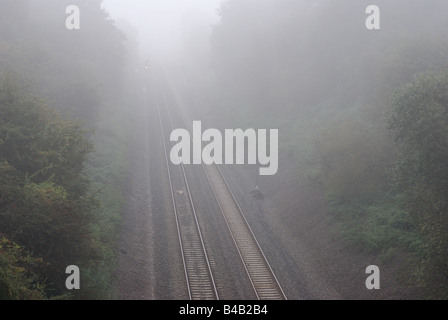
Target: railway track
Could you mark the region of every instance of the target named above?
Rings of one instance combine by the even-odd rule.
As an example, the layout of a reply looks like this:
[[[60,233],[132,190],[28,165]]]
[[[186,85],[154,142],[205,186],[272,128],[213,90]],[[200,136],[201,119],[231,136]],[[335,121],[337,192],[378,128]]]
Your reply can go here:
[[[201,230],[192,198],[184,166],[175,167],[169,161],[167,145],[164,137],[167,133],[167,129],[173,130],[172,120],[167,108],[165,108],[167,120],[163,121],[163,111],[160,104],[166,105],[166,99],[162,96],[162,102],[156,90],[155,97],[159,119],[160,128],[162,132],[162,140],[165,153],[165,159],[171,194],[171,198],[176,221],[187,287],[190,300],[206,300],[219,299],[219,297],[210,264]]]
[[[219,299],[218,290],[214,280],[212,268],[201,231],[200,222],[196,213],[184,165],[176,167],[170,163],[168,155],[169,148],[164,138],[162,138],[164,147],[167,170],[170,186],[173,205],[177,226],[184,265],[185,276],[190,299]],[[270,265],[247,220],[219,166],[202,164],[206,177],[225,222],[225,227],[229,232],[256,297],[261,300],[283,300],[287,299]],[[169,136],[168,128],[174,131],[175,127],[192,129],[193,116],[188,107],[181,98],[177,90],[171,84],[168,88],[175,98],[176,103],[168,105],[164,94],[156,93],[156,99],[162,136]],[[166,119],[164,126],[163,115]],[[192,152],[200,152],[198,149]]]

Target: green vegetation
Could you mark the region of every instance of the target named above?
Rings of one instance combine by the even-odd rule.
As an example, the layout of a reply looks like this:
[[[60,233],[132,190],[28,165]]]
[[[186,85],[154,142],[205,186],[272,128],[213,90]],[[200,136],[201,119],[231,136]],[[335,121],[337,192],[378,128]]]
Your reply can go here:
[[[411,282],[427,298],[448,298],[448,292],[448,57],[448,39],[446,29],[448,2],[437,0],[376,0],[384,14],[382,30],[370,31],[364,28],[365,9],[371,2],[356,0],[226,0],[222,5],[220,23],[215,26],[211,38],[211,53],[186,57],[190,64],[180,67],[193,107],[205,112],[227,127],[280,128],[280,157],[292,168],[286,186],[296,182],[304,193],[323,195],[321,201],[328,209],[327,215],[336,233],[346,245],[383,261],[403,256],[410,261],[400,266],[405,282]],[[128,112],[136,104],[139,88],[130,78],[127,58],[136,56],[125,36],[101,8],[101,0],[0,0],[0,299],[114,299],[112,284],[117,236],[124,202],[123,193],[127,181],[128,128],[133,127]],[[74,3],[82,10],[82,29],[69,34],[63,24],[65,8]],[[69,292],[65,288],[65,267],[74,263],[82,272],[82,290]]]
[[[328,216],[340,238],[348,245],[370,255],[376,255],[383,261],[395,256],[409,257],[409,262],[400,266],[408,281],[426,297],[448,298],[448,236],[448,205],[446,191],[448,187],[448,117],[447,75],[443,70],[448,64],[448,40],[441,23],[446,20],[447,2],[434,0],[424,2],[401,0],[394,1],[380,0],[374,4],[380,6],[384,23],[381,30],[371,32],[364,27],[366,7],[371,4],[367,1],[349,0],[345,1],[229,0],[222,4],[220,23],[213,29],[211,63],[216,81],[205,81],[214,77],[205,75],[196,82],[195,103],[226,124],[280,129],[280,155],[286,163],[295,163],[295,174],[289,175],[302,188],[319,189],[328,208]],[[204,75],[209,67],[203,65]]]
[[[448,73],[427,72],[418,76],[396,96],[391,113],[389,124],[400,151],[399,158],[396,168],[397,187],[404,196],[403,206],[409,214],[422,239],[424,247],[424,254],[422,258],[424,283],[438,284],[433,288],[435,296],[442,295],[448,296],[448,193],[448,160]]]
[[[74,260],[82,266],[96,254],[90,240],[88,226],[93,220],[92,210],[96,203],[88,194],[89,184],[82,171],[86,155],[91,149],[91,145],[84,137],[78,123],[60,118],[55,111],[51,110],[38,100],[28,95],[9,78],[0,81],[0,134],[2,142],[0,149],[2,157],[2,172],[0,230],[7,235],[47,262],[46,267],[41,269],[41,276],[53,282],[52,288],[60,295],[65,284],[63,270]]]
[[[42,259],[33,258],[25,250],[15,243],[7,239],[4,235],[0,234],[0,300],[38,300],[45,299],[46,296],[44,291],[45,287],[43,280],[37,275],[39,268],[45,265]]]
[[[125,175],[127,168],[127,138],[124,127],[128,125],[126,108],[121,108],[126,97],[123,81],[126,70],[126,55],[125,38],[101,7],[101,1],[40,1],[21,0],[17,1],[0,1],[0,299],[113,299],[112,275],[114,271],[116,242],[121,219]],[[64,28],[65,7],[73,4],[78,5],[83,13],[83,30],[69,35]],[[68,291],[65,286],[65,268],[70,265],[77,265],[81,271],[81,290]]]
[[[94,297],[100,299],[115,299],[115,289],[111,286],[116,265],[115,254],[121,222],[121,215],[124,209],[124,199],[123,194],[126,185],[128,169],[127,156],[129,152],[127,141],[127,135],[122,128],[130,128],[127,110],[120,109],[118,105],[110,105],[107,113],[100,113],[99,120],[96,124],[96,133],[91,142],[96,146],[95,151],[90,156],[86,166],[86,173],[91,179],[91,190],[98,190],[96,197],[101,204],[94,212],[98,222],[91,226],[91,231],[97,242],[102,257],[95,267],[87,273],[89,288],[84,288],[84,292],[89,290],[88,297]]]
[[[421,242],[406,211],[405,211],[397,205],[395,199],[385,199],[368,205],[364,203],[340,203],[329,201],[331,205],[331,209],[329,213],[334,217],[334,221],[339,224],[340,230],[343,240],[350,245],[364,252],[372,254],[378,254],[381,258],[386,259],[390,258],[390,251],[396,248],[405,249],[411,249],[413,253],[417,253],[420,248]]]

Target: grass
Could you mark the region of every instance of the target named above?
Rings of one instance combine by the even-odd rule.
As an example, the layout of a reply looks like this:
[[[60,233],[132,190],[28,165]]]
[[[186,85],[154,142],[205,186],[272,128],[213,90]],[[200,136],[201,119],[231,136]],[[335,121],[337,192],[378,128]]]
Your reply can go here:
[[[96,212],[97,218],[95,223],[91,225],[92,235],[102,259],[89,269],[83,272],[84,286],[83,296],[96,299],[116,299],[113,284],[113,276],[116,266],[115,250],[117,243],[125,201],[123,192],[128,170],[127,156],[128,152],[126,128],[130,124],[126,122],[127,116],[117,106],[111,105],[106,112],[101,112],[96,127],[96,133],[92,138],[95,150],[90,156],[85,171],[92,180],[91,191],[97,193],[100,205]]]
[[[335,230],[346,244],[360,251],[365,253],[378,255],[381,259],[385,260],[389,259],[396,250],[402,250],[416,254],[420,251],[421,241],[407,213],[399,207],[398,202],[392,198],[373,201],[342,201],[330,200],[330,214],[335,225]]]

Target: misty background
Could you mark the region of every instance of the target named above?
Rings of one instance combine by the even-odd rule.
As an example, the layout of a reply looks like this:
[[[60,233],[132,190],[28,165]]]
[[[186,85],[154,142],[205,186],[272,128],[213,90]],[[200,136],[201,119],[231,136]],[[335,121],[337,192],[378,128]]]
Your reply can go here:
[[[273,220],[288,236],[289,253],[304,245],[310,260],[315,259],[322,274],[331,274],[322,280],[344,297],[359,299],[365,293],[353,283],[351,273],[360,268],[356,261],[382,261],[385,276],[394,284],[380,292],[378,298],[446,298],[448,294],[448,169],[446,161],[448,157],[448,37],[448,2],[440,0],[376,0],[381,13],[381,30],[367,30],[365,10],[370,1],[290,0],[0,0],[0,297],[10,299],[84,298],[99,299],[115,298],[114,277],[119,236],[132,184],[131,168],[135,126],[144,111],[142,87],[145,83],[144,68],[148,62],[150,79],[167,78],[188,103],[196,117],[215,128],[280,128],[279,173],[272,177],[255,177],[253,168],[234,169],[242,178],[259,187],[265,196],[264,205],[274,208]],[[74,261],[85,270],[85,289],[73,294],[65,292],[63,269]],[[81,30],[65,30],[65,8],[73,3],[81,9]]]
[[[152,1],[138,0],[128,1],[124,6],[122,1],[116,0],[105,0],[102,5],[105,10],[109,12],[112,18],[118,21],[125,20],[133,26],[137,32],[137,37],[141,54],[164,59],[179,59],[185,45],[190,37],[203,37],[200,41],[207,42],[211,32],[212,25],[218,23],[218,11],[221,0],[199,0],[189,1],[173,0],[165,1],[161,0]]]

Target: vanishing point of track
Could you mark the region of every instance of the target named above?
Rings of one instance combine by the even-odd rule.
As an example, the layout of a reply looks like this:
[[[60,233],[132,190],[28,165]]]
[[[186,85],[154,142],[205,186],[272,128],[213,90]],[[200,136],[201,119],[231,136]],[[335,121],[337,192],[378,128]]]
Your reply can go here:
[[[177,110],[170,110],[164,94],[155,88],[155,101],[158,113],[171,196],[172,205],[175,217],[188,294],[191,300],[212,299],[220,299],[213,275],[212,265],[208,256],[205,243],[200,224],[191,193],[184,165],[174,166],[169,159],[169,147],[165,138],[174,127],[172,115],[176,115],[181,118],[185,128],[191,129],[193,117],[188,107],[175,89],[169,86],[177,102],[174,104]],[[226,227],[230,234],[256,297],[262,300],[287,299],[276,277],[247,220],[219,166],[202,164],[202,166],[221,213],[226,223]]]

